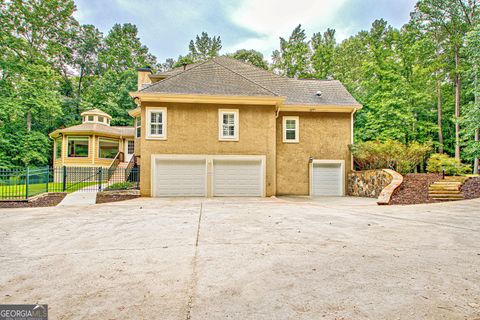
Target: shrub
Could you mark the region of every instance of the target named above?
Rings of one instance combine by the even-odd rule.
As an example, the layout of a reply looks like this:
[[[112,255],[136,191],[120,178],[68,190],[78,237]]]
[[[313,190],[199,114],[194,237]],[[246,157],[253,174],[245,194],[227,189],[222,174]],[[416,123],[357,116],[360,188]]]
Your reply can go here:
[[[417,166],[425,161],[427,155],[431,152],[432,148],[431,142],[422,144],[417,142],[413,142],[407,146],[399,141],[391,140],[384,141],[386,142],[370,141],[357,143],[349,146],[354,158],[356,164],[360,170],[381,169],[387,168],[395,170],[401,173],[407,173],[414,172]]]
[[[444,154],[432,154],[429,159],[427,165],[427,171],[433,173],[442,173],[442,165],[446,175],[461,175],[466,174],[470,172],[470,167],[466,165],[461,163],[460,160],[450,157]]]
[[[135,185],[134,184],[133,182],[118,182],[120,183],[115,183],[107,187],[105,190],[109,191],[116,190],[124,190],[133,189]]]

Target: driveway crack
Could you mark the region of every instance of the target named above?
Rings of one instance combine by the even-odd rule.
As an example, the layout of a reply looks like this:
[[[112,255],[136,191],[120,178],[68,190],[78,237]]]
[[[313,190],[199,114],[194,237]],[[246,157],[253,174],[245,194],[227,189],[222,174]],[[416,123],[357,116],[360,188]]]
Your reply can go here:
[[[197,228],[195,246],[195,252],[191,263],[192,267],[192,272],[191,276],[190,285],[188,289],[187,298],[187,302],[185,316],[185,320],[191,320],[191,310],[193,305],[194,299],[196,292],[198,279],[197,268],[197,262],[199,242],[199,237],[201,228],[201,224],[203,212],[203,201],[200,205],[200,207]]]

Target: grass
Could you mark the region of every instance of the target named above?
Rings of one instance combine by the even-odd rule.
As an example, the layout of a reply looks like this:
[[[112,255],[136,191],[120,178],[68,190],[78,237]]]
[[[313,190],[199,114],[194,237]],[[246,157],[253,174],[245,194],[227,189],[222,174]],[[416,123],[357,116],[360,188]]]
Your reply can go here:
[[[20,185],[4,185],[0,186],[0,198],[24,198],[26,190],[24,184]],[[67,188],[66,192],[70,193],[76,191],[85,187],[98,184],[95,182],[81,182],[79,183],[67,183]],[[44,193],[46,188],[46,183],[41,183],[37,184],[29,184],[29,196],[38,195],[36,194]],[[63,183],[49,182],[48,187],[48,192],[63,192]]]

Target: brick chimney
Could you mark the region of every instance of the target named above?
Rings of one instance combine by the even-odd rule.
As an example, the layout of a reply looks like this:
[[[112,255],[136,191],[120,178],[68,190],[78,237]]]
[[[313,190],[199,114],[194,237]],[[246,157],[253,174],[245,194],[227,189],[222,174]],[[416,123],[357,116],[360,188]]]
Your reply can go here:
[[[143,85],[146,84],[150,84],[152,83],[149,77],[150,74],[152,74],[151,68],[149,67],[146,67],[142,68],[138,68],[137,71],[137,76],[138,82],[137,80],[138,90],[141,90]]]

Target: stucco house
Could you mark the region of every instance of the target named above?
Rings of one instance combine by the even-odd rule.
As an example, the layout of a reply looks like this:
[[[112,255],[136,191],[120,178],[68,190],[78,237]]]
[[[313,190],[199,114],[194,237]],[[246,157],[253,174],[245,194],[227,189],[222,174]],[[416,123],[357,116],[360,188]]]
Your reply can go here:
[[[109,168],[116,159],[120,160],[119,167],[126,167],[132,159],[134,151],[134,128],[126,126],[110,126],[112,117],[98,108],[82,112],[82,124],[56,130],[49,135],[54,141],[54,156],[53,162],[54,168],[63,167],[86,167],[93,168],[98,167]]]
[[[309,80],[289,79],[227,57],[218,57],[211,60],[153,75],[149,69],[138,69],[138,91],[130,93],[138,107],[128,113],[135,118],[134,154],[138,157],[140,165],[140,191],[142,196],[226,196],[325,195],[340,196],[345,194],[347,172],[351,170],[352,162],[348,146],[352,142],[354,113],[362,107],[338,80]],[[69,142],[63,142],[66,149]]]

